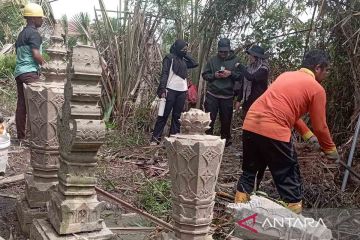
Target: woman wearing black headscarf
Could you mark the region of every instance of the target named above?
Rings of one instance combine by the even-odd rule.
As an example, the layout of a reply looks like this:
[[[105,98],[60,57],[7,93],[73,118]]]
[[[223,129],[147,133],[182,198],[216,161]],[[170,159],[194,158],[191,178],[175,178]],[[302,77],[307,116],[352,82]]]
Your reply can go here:
[[[169,115],[172,110],[172,117],[170,130],[170,134],[175,134],[180,132],[180,124],[179,119],[185,103],[187,90],[188,90],[187,77],[187,73],[188,69],[197,67],[198,63],[190,56],[187,53],[188,44],[184,41],[179,39],[170,47],[170,52],[163,60],[162,67],[162,71],[160,79],[160,83],[157,92],[158,98],[166,98],[165,110],[163,116],[158,116],[151,139],[150,145],[155,145],[160,143],[161,137]]]

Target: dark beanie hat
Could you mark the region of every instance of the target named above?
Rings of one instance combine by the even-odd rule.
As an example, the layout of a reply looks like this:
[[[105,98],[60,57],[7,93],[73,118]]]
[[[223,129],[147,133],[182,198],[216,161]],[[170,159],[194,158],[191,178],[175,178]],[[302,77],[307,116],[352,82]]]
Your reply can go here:
[[[223,38],[219,40],[218,45],[218,51],[230,51],[231,49],[230,44],[230,40],[227,38]]]

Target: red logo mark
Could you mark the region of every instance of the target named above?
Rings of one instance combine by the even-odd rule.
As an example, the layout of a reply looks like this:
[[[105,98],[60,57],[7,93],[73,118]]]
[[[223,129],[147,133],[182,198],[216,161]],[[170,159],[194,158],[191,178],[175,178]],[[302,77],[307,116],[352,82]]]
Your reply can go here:
[[[247,225],[246,224],[247,221],[251,219],[253,220],[252,222],[252,226],[254,225],[256,221],[257,213],[254,214],[237,222],[239,225],[240,226],[251,231],[255,233],[257,233],[259,232],[255,229]]]

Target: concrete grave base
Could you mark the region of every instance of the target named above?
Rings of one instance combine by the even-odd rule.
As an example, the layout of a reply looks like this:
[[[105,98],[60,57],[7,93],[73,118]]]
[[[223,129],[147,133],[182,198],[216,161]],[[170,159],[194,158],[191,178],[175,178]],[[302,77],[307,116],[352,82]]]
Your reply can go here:
[[[25,198],[20,199],[22,200],[18,200],[16,207],[16,211],[19,223],[24,234],[24,235],[29,236],[30,232],[30,228],[33,222],[33,219],[36,219],[47,218],[47,209],[45,208],[31,208]]]
[[[89,232],[74,234],[63,235],[59,235],[51,225],[50,222],[44,219],[36,219],[33,223],[33,227],[31,228],[30,235],[30,240],[80,240],[84,239],[89,240],[108,240],[113,239],[114,236],[112,232],[103,224],[103,229],[99,231]]]
[[[25,174],[25,188],[26,186],[25,192],[26,198],[31,208],[40,208],[45,207],[46,209],[46,204],[51,198],[51,194],[55,189],[56,191],[57,182],[53,181],[54,182],[48,182],[44,180],[43,181],[45,182],[35,181],[33,175],[27,174]]]

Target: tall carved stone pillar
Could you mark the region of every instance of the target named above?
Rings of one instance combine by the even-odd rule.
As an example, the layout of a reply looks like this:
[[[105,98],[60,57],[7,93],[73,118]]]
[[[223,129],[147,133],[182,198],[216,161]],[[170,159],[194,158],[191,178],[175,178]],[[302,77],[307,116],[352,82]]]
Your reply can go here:
[[[226,140],[222,140],[217,136],[204,135],[210,123],[210,115],[197,109],[190,109],[190,111],[182,114],[181,119],[183,133],[166,138],[166,148],[168,157],[172,187],[173,212],[172,216],[175,222],[175,239],[198,240],[213,239],[209,234],[209,226],[212,220],[215,194],[215,187],[217,180]]]
[[[66,77],[66,59],[67,53],[60,30],[60,26],[56,25],[53,36],[51,36],[50,47],[46,50],[51,60],[42,67],[42,73],[44,78],[41,81],[25,86],[28,117],[27,124],[29,132],[30,147],[31,157],[30,162],[32,169],[32,174],[25,174],[25,197],[18,202],[17,213],[22,229],[25,234],[29,234],[29,228],[32,223],[32,218],[42,218],[46,217],[46,204],[50,199],[50,194],[55,188],[58,182],[57,172],[59,167],[59,143],[57,135],[57,116],[61,108],[64,101],[64,84]]]
[[[65,239],[69,240],[74,239],[109,239],[113,236],[110,230],[108,230],[100,217],[101,207],[102,203],[98,201],[95,189],[96,181],[97,151],[104,142],[105,134],[105,125],[101,118],[101,114],[99,105],[101,90],[99,83],[101,76],[101,69],[99,63],[99,57],[96,49],[88,46],[76,46],[73,50],[72,56],[68,68],[69,75],[68,80],[65,86],[65,100],[62,112],[58,119],[60,147],[60,158],[59,181],[58,190],[54,192],[48,206],[49,215],[49,220],[34,220],[34,226],[31,230],[30,239],[36,240],[47,239]]]

